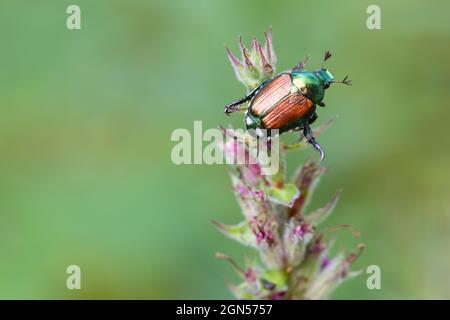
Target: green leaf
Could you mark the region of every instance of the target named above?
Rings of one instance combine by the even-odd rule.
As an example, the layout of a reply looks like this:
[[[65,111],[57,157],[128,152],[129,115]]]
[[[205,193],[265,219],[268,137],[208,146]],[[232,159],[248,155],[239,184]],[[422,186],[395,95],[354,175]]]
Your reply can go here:
[[[275,186],[268,189],[268,194],[270,199],[275,202],[283,205],[289,207],[291,207],[300,194],[299,190],[297,188],[294,184],[286,184],[281,188],[275,187]]]
[[[239,242],[245,245],[255,247],[257,246],[256,239],[247,221],[244,221],[236,225],[226,225],[217,221],[212,220],[213,224],[217,227],[217,229],[230,238]]]
[[[276,285],[277,288],[285,287],[288,277],[286,272],[281,270],[266,270],[262,272],[261,277],[263,279],[272,283]]]

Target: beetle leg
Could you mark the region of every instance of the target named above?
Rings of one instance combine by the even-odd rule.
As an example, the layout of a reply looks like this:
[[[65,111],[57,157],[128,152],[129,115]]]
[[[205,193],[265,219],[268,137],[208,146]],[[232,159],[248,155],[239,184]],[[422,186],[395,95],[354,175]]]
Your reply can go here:
[[[324,161],[323,160],[325,156],[324,152],[321,146],[316,141],[314,137],[311,129],[308,124],[303,127],[303,134],[306,139],[306,141],[314,147],[320,154],[320,161]]]
[[[241,107],[240,105],[246,102],[252,98],[244,97],[244,98],[227,105],[224,108],[224,113],[229,116],[232,113],[237,111],[244,110],[247,108],[245,107]]]
[[[319,106],[324,107],[326,106],[325,102],[323,101],[322,101],[318,103]]]
[[[246,109],[246,107],[238,107],[242,104],[252,99],[256,94],[260,88],[265,82],[263,82],[254,89],[243,98],[229,104],[224,107],[224,113],[229,116],[232,113],[236,111],[241,111]]]
[[[236,104],[234,105],[233,104],[225,106],[224,111],[225,114],[229,116],[230,116],[230,114],[235,112],[238,111],[244,111],[248,108],[245,106],[243,107],[239,105],[241,104]]]

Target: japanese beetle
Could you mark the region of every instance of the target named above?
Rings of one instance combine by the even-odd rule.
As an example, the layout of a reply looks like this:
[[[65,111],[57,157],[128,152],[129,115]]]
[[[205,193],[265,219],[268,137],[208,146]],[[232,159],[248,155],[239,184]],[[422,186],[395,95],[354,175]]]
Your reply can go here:
[[[308,71],[304,70],[308,58],[297,65],[291,70],[281,73],[270,79],[263,82],[243,98],[225,106],[224,112],[228,115],[233,112],[245,110],[245,125],[247,129],[278,129],[281,134],[286,132],[302,130],[307,142],[320,152],[320,157],[322,161],[324,157],[324,152],[322,148],[316,141],[309,126],[317,119],[316,104],[324,108],[325,104],[323,101],[325,90],[329,88],[332,83],[342,83],[348,85],[352,82],[346,77],[341,81],[335,81],[333,76],[327,68],[323,67],[314,71]],[[330,58],[331,54],[327,51],[324,57],[324,62]],[[247,107],[240,107],[244,102],[249,102]]]

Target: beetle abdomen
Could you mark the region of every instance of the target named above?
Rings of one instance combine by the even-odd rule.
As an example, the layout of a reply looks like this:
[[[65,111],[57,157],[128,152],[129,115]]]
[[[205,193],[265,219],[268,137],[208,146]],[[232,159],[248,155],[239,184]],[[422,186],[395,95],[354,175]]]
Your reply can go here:
[[[290,94],[277,103],[267,114],[263,116],[262,121],[263,126],[268,129],[283,129],[289,127],[295,123],[298,123],[300,119],[305,119],[305,123],[309,119],[309,115],[314,111],[314,103],[303,95],[296,93],[292,93],[294,94]]]
[[[272,80],[259,91],[253,99],[251,103],[251,110],[252,114],[258,117],[262,115],[266,112],[272,107],[276,105],[279,101],[288,95],[291,91],[292,85],[291,78],[290,74],[285,73],[280,75]]]

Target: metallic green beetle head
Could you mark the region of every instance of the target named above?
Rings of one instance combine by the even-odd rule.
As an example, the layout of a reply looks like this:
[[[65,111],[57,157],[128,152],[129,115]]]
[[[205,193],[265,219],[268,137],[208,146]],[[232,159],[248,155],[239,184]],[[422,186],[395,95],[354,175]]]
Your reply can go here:
[[[325,89],[329,87],[331,82],[333,78],[331,74],[326,70],[320,70],[312,72],[308,71],[296,71],[292,72],[292,81],[296,89],[309,99],[316,103],[320,103],[324,97],[324,93]]]
[[[334,78],[333,76],[328,69],[324,68],[323,68],[316,70],[315,73],[322,81],[325,89],[329,88],[329,87],[334,80]]]

